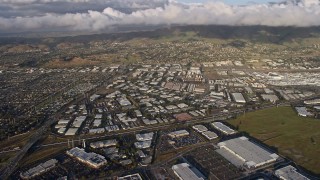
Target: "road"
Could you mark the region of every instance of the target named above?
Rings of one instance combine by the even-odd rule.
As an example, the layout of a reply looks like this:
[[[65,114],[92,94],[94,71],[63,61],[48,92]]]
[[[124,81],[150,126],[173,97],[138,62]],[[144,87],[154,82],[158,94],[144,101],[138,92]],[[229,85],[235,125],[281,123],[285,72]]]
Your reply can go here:
[[[244,109],[238,109],[236,110],[230,111],[226,113],[221,112],[213,116],[194,119],[186,122],[179,122],[168,124],[162,124],[154,125],[150,127],[146,126],[142,126],[135,128],[119,131],[121,132],[112,132],[106,135],[97,136],[93,137],[89,137],[76,140],[73,141],[78,142],[83,140],[83,139],[87,140],[91,140],[103,138],[107,138],[113,136],[121,135],[130,134],[144,130],[145,131],[155,131],[172,127],[176,125],[182,125],[189,126],[195,124],[209,122],[216,120],[224,120],[231,116],[229,115],[237,114],[237,115],[245,113]],[[44,135],[51,125],[55,123],[56,120],[60,113],[57,114],[46,122],[45,122],[43,126],[37,130],[31,137],[27,144],[18,152],[16,156],[11,159],[9,163],[5,167],[0,170],[0,179],[7,179],[16,169],[20,160],[24,157],[28,150]],[[288,106],[295,101],[283,103],[277,105],[273,104],[264,105],[259,108],[259,110],[273,107],[278,106]],[[62,142],[42,145],[40,147],[54,146],[58,145],[67,144],[67,140],[66,142]],[[251,109],[245,112],[255,111],[257,109]],[[112,79],[111,77],[108,81]],[[76,100],[79,101],[81,100]]]
[[[175,126],[188,126],[200,123],[205,123],[220,120],[226,120],[232,114],[242,114],[245,112],[242,110],[237,109],[237,110],[226,112],[228,113],[220,113],[216,114],[213,116],[199,118],[195,119],[185,122],[178,122],[166,124],[160,124],[149,126],[142,126],[134,128],[123,130],[122,130],[115,132],[111,132],[105,135],[99,135],[92,137],[83,137],[80,139],[74,139],[73,141],[77,143],[81,143],[83,140],[88,141],[86,140],[91,140],[107,138],[124,135],[133,134],[137,132],[144,131],[155,131],[162,130],[174,127]],[[55,143],[45,144],[37,146],[38,147],[46,147],[60,145],[68,145],[68,141],[63,141],[65,142],[59,142]],[[277,105],[266,105],[259,109],[263,109],[270,108],[275,106]],[[278,106],[287,106],[287,104],[281,104]],[[253,111],[255,110],[251,110],[249,111]]]
[[[1,169],[0,170],[0,180],[8,179],[8,178],[16,169],[19,163],[31,147],[45,134],[48,129],[50,129],[50,126],[54,124],[60,115],[60,114],[64,108],[61,108],[57,113],[53,115],[38,129],[35,132],[30,138],[28,142],[23,146],[19,152],[17,152],[16,156],[10,159],[10,162],[6,163],[8,164]],[[113,80],[114,74],[107,79],[106,78],[105,83],[106,83],[110,83],[111,80]],[[83,97],[81,98],[76,98],[75,102],[76,101],[78,101],[78,102],[84,99]],[[74,103],[74,101],[73,101],[68,104],[73,103]],[[101,87],[104,83],[101,83]],[[98,88],[100,87],[95,87]]]
[[[44,123],[44,125],[35,132],[30,138],[30,139],[25,146],[21,148],[21,149],[17,154],[16,156],[12,158],[8,164],[3,168],[2,168],[0,172],[1,172],[0,179],[6,179],[13,173],[16,168],[19,162],[24,156],[27,152],[32,146],[35,143],[39,140],[46,131],[48,127],[54,123],[55,121],[55,119],[49,119],[48,121]]]

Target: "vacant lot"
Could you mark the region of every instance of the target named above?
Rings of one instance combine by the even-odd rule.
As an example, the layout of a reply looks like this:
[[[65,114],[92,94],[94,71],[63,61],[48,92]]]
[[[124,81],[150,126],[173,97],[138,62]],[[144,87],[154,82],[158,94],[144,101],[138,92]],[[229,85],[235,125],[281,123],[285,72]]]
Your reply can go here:
[[[300,117],[289,107],[277,107],[246,114],[229,122],[236,127],[239,126],[239,131],[243,131],[247,132],[252,136],[271,146],[278,147],[279,153],[292,159],[298,164],[311,171],[317,174],[320,174],[320,160],[319,156],[320,152],[320,120]]]

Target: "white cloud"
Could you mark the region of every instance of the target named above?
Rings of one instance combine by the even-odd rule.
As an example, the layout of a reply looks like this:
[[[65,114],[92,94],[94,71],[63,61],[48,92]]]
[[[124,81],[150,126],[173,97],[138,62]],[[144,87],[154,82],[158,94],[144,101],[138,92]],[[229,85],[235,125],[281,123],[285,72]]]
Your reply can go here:
[[[102,31],[113,26],[122,25],[150,25],[173,24],[186,24],[205,25],[209,24],[224,25],[256,25],[279,26],[320,26],[320,5],[313,1],[309,1],[305,0],[301,3],[275,4],[271,5],[259,4],[253,4],[246,6],[232,6],[219,2],[212,2],[203,4],[191,5],[182,4],[172,1],[162,7],[157,7],[137,10],[130,13],[124,13],[107,6],[103,11],[90,10],[86,12],[78,13],[66,13],[62,14],[56,13],[45,13],[41,15],[32,16],[10,17],[12,18],[0,17],[0,31],[6,32],[19,31],[63,30],[72,31]],[[37,0],[40,1],[59,1],[57,0]],[[87,1],[85,0],[68,0],[71,1]],[[8,0],[0,0],[1,1],[10,1]]]

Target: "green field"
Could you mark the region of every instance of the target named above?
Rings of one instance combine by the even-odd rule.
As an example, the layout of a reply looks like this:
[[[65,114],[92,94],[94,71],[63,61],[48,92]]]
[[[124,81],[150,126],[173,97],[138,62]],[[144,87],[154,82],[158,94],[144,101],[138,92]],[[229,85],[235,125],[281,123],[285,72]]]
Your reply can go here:
[[[271,146],[278,148],[280,154],[290,158],[303,167],[319,175],[320,175],[320,120],[309,118],[299,117],[291,107],[276,107],[246,114],[228,122],[239,129],[239,131],[243,131]]]

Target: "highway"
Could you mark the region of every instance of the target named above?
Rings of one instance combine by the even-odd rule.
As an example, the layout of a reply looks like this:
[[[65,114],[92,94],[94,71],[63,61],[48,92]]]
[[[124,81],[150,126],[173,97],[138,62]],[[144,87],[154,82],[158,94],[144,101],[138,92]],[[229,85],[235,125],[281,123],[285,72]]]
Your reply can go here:
[[[79,143],[83,141],[107,138],[124,135],[131,134],[142,131],[154,131],[163,130],[174,127],[175,126],[188,126],[200,123],[205,123],[222,120],[225,120],[233,114],[243,114],[245,110],[238,109],[237,110],[226,112],[228,113],[219,113],[212,116],[193,119],[189,121],[183,122],[178,122],[166,124],[160,124],[149,126],[142,126],[119,131],[115,132],[109,132],[108,134],[93,136],[95,137],[83,137],[80,139],[75,139],[72,141]],[[45,144],[37,146],[38,147],[47,147],[59,145],[68,145],[68,141],[63,141],[65,142],[59,142],[55,143]],[[276,105],[267,105],[262,108],[259,109],[263,109],[270,108],[276,106]],[[280,104],[282,105],[277,105],[279,106],[288,106],[288,104]],[[251,110],[249,111],[253,111],[255,110]]]
[[[174,127],[180,125],[185,126],[189,126],[195,124],[215,121],[220,120],[224,120],[228,119],[231,115],[239,115],[244,113],[273,107],[278,106],[287,106],[296,101],[290,101],[292,102],[287,102],[279,104],[269,104],[261,106],[259,109],[251,109],[246,111],[243,109],[238,109],[231,111],[225,113],[221,112],[212,116],[199,118],[184,122],[178,122],[166,124],[159,124],[151,126],[142,126],[134,128],[123,130],[116,132],[111,132],[106,135],[102,135],[93,137],[86,137],[73,141],[75,142],[82,143],[78,141],[87,140],[91,140],[110,137],[115,136],[130,134],[142,131],[155,131]],[[56,122],[57,116],[59,116],[59,112],[51,118],[40,128],[32,135],[28,143],[18,152],[16,156],[11,159],[9,163],[5,167],[0,170],[0,179],[7,179],[16,169],[20,161],[31,147],[46,133],[47,129]],[[49,144],[40,145],[39,147],[44,147],[68,144],[68,141],[64,142],[60,142]],[[112,78],[108,79],[109,80]],[[81,100],[76,100],[79,101]],[[1,152],[4,153],[6,152]]]
[[[30,138],[29,140],[20,150],[15,156],[16,157],[11,158],[7,165],[0,169],[0,180],[4,180],[9,178],[8,177],[16,170],[20,161],[25,155],[28,151],[41,137],[47,133],[47,130],[51,128],[49,127],[54,124],[60,115],[60,114],[64,109],[65,108],[61,108],[57,113],[53,115],[38,129],[35,132]],[[71,104],[85,99],[80,95],[78,96],[83,98],[77,98],[73,101],[68,104]],[[111,78],[106,79],[105,82],[106,83],[111,83],[109,82],[113,80],[114,75],[113,75],[109,77]],[[101,87],[104,83],[101,83]],[[93,91],[92,89],[90,92]],[[99,87],[95,87],[98,88],[100,88]]]
[[[44,125],[40,128],[32,135],[30,139],[25,146],[21,148],[21,149],[17,154],[16,156],[12,158],[8,164],[3,168],[2,168],[0,172],[1,172],[0,179],[6,179],[13,173],[16,168],[19,162],[24,156],[27,152],[32,146],[35,143],[39,140],[46,131],[46,129],[50,127],[55,121],[55,119],[49,119],[48,121],[44,123]]]

